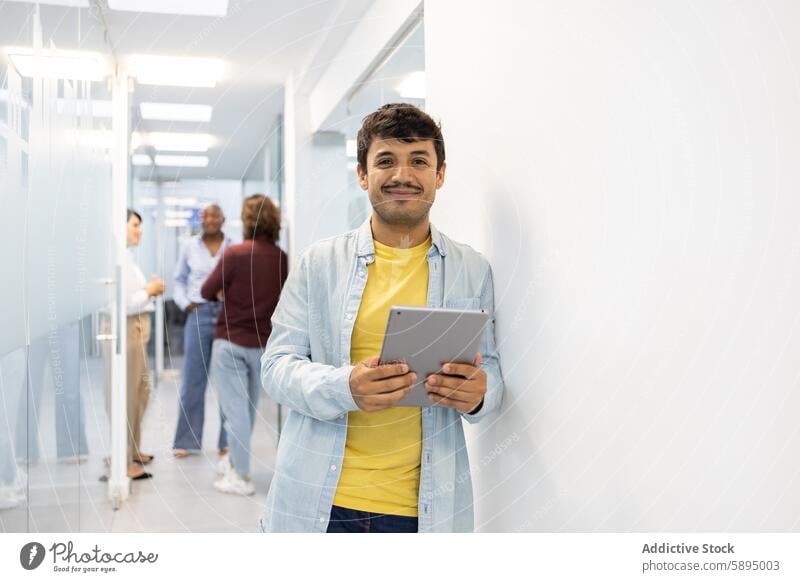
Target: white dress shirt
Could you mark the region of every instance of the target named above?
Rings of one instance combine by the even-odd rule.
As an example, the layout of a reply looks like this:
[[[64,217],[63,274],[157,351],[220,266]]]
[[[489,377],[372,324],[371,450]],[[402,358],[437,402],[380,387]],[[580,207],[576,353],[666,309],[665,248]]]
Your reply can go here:
[[[125,262],[126,290],[127,315],[133,315],[146,312],[155,312],[155,306],[154,300],[148,294],[145,288],[148,283],[143,273],[134,260],[132,249],[127,249]]]

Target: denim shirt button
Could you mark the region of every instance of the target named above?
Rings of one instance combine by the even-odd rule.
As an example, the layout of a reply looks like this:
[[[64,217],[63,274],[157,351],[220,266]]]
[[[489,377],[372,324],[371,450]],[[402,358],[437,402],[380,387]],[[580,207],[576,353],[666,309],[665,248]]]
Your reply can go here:
[[[346,316],[346,319],[351,320],[353,319],[353,315],[352,313],[348,313]]]
[[[330,467],[330,471],[333,472],[337,471],[336,470],[336,465],[331,465]]]

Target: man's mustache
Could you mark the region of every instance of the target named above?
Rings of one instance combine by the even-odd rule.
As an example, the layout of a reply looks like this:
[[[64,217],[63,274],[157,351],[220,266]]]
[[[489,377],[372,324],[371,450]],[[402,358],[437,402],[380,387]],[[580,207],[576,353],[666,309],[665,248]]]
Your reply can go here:
[[[393,183],[385,185],[380,189],[383,191],[396,188],[408,189],[412,189],[418,192],[423,192],[422,188],[414,184],[406,183]]]

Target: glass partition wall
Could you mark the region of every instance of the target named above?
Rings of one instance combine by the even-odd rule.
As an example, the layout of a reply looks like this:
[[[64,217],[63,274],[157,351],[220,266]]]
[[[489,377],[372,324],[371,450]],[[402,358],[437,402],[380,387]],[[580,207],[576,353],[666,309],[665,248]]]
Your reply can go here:
[[[54,9],[43,19],[37,5],[8,3],[0,8],[0,20],[18,25],[11,39],[4,25],[0,25],[0,198],[5,224],[1,229],[3,284],[0,289],[3,329],[0,335],[0,531],[108,531],[108,485],[99,479],[106,474],[111,441],[108,409],[111,366],[110,355],[117,349],[113,318],[118,316],[112,200],[111,120],[112,99],[107,56],[101,52],[64,53],[55,41],[65,36],[89,38],[93,23],[80,21],[77,9]]]

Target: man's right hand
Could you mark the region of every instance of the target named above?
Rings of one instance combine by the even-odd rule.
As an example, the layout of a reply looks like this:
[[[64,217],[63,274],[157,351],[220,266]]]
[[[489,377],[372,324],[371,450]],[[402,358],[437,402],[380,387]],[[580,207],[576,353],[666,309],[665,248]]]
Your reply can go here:
[[[349,381],[350,389],[354,400],[361,410],[371,412],[391,408],[408,395],[416,381],[416,374],[408,371],[408,366],[402,363],[394,364],[379,365],[379,357],[373,357],[356,365],[351,373]]]
[[[196,303],[190,303],[187,307],[185,311],[186,314],[189,314],[196,309],[199,305]]]

